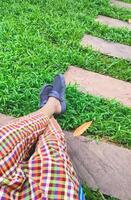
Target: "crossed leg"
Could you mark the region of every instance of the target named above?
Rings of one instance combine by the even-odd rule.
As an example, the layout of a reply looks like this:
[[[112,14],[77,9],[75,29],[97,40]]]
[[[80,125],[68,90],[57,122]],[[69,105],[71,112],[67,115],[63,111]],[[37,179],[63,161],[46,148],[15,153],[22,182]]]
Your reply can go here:
[[[51,118],[54,112],[55,112],[53,106],[52,109],[49,101],[42,109],[36,112],[21,118],[15,122],[12,123],[6,126],[1,127],[0,132],[0,199],[5,200],[35,199],[50,200],[78,200],[78,190],[79,184],[75,173],[69,157],[67,153],[66,145],[63,132],[54,118]],[[32,145],[37,142],[36,146],[35,151],[28,160],[29,152],[32,146]]]

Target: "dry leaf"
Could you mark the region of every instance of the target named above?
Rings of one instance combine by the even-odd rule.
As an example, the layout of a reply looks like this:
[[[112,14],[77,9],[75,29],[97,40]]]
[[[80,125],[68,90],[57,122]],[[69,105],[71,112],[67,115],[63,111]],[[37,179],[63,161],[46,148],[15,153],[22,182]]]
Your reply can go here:
[[[88,121],[90,122],[87,122],[83,124],[76,129],[73,134],[75,136],[80,136],[81,135],[91,126],[92,122],[93,121]]]
[[[128,23],[131,24],[131,19],[128,19]]]

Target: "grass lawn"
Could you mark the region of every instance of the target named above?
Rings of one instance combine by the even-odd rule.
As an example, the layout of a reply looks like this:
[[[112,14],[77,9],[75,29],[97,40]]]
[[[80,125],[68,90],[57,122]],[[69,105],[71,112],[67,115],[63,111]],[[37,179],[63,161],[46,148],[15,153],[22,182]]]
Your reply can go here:
[[[110,6],[108,0],[60,0],[16,0],[4,0],[0,2],[0,89],[0,112],[16,116],[20,116],[35,111],[38,107],[38,97],[39,91],[42,85],[47,82],[51,82],[57,73],[64,73],[67,69],[69,65],[75,65],[88,70],[96,72],[130,82],[131,82],[131,63],[126,60],[108,57],[94,51],[90,48],[84,49],[80,46],[80,41],[85,33],[100,37],[110,41],[119,42],[124,44],[131,45],[131,33],[128,29],[110,28],[94,21],[97,15],[104,15],[119,19],[126,21],[131,17],[131,11]],[[94,137],[107,137],[111,140],[131,148],[131,137],[130,133],[131,127],[131,109],[125,107],[114,101],[109,101],[87,94],[82,94],[74,87],[70,86],[67,90],[67,102],[68,106],[66,114],[58,119],[63,129],[73,129],[85,122],[89,120],[93,120],[93,124],[87,133]]]
[[[86,196],[84,197],[88,200],[118,200],[115,198],[104,195],[99,191],[98,190],[92,191],[87,187],[89,186],[84,186],[83,185]]]

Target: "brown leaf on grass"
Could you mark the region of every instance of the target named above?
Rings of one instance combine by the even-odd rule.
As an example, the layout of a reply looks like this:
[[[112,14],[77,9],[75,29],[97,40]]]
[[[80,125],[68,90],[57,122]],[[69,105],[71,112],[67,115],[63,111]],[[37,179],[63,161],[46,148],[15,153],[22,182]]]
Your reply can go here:
[[[91,126],[92,122],[93,121],[88,121],[90,122],[87,122],[83,124],[76,129],[73,134],[75,136],[80,136],[81,135]]]
[[[128,23],[131,24],[131,19],[128,19]]]

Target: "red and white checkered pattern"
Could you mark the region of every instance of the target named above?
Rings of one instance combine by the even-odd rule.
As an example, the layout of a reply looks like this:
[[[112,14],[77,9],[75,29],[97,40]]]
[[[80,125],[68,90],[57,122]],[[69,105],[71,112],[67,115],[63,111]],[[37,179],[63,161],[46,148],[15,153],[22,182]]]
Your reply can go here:
[[[43,200],[78,200],[78,193],[79,183],[75,173],[71,162],[67,153],[66,145],[63,132],[54,118],[49,120],[42,112],[38,111],[34,113],[20,119],[6,126],[0,127],[0,200],[22,200],[20,199],[37,200],[41,199]],[[37,142],[34,152],[28,159],[30,150],[32,145]]]

